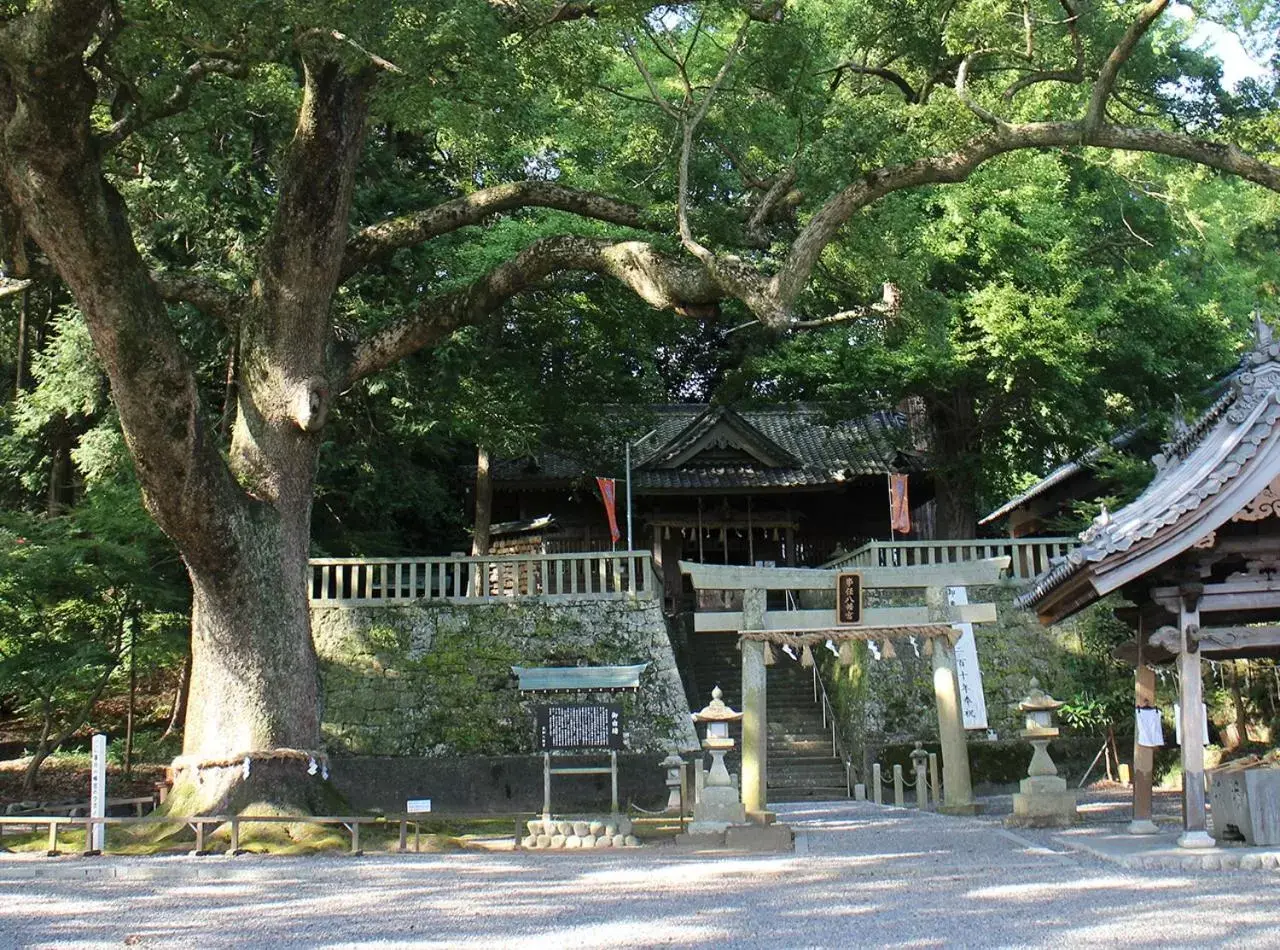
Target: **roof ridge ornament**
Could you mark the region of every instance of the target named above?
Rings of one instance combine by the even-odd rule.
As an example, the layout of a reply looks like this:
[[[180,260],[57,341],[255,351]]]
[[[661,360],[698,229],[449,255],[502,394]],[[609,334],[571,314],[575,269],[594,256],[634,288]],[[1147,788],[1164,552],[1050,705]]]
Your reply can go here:
[[[1273,331],[1271,327],[1262,317],[1260,308],[1255,306],[1253,313],[1255,350],[1261,350],[1269,346],[1273,340]]]

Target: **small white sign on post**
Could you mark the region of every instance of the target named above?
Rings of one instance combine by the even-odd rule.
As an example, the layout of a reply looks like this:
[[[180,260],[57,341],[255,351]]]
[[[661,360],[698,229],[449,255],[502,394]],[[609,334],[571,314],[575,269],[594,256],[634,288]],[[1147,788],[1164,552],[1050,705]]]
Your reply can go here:
[[[107,736],[103,734],[94,734],[91,741],[91,761],[90,818],[105,818],[106,796],[106,770]],[[92,827],[91,836],[91,849],[98,851],[103,850],[105,843],[105,825],[96,822]]]
[[[411,814],[430,813],[432,810],[432,799],[408,799],[406,805],[406,813]]]
[[[963,722],[965,730],[988,728],[987,712],[972,623],[958,623],[951,626],[960,631],[960,636],[954,648]],[[947,587],[947,602],[953,606],[969,604],[967,589],[963,587]]]

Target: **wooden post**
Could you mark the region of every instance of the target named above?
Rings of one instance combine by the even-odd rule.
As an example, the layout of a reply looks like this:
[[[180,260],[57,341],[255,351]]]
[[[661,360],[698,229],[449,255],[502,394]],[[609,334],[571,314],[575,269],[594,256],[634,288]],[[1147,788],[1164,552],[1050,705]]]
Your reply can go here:
[[[904,785],[904,778],[902,766],[896,763],[893,767],[894,806],[901,808],[905,806]]]
[[[1154,760],[1154,748],[1138,744],[1138,735],[1135,727],[1133,758],[1133,814],[1127,832],[1137,835],[1155,834],[1159,830],[1152,818],[1152,804]],[[1154,706],[1155,692],[1155,672],[1145,664],[1145,630],[1141,615],[1137,622],[1137,644],[1135,676],[1135,707]]]
[[[352,840],[351,853],[354,857],[362,854],[360,846],[360,821],[354,820],[351,825]]]
[[[1179,846],[1186,848],[1205,848],[1214,846],[1214,839],[1208,834],[1204,782],[1204,749],[1202,740],[1205,727],[1202,674],[1198,641],[1200,584],[1183,585],[1179,620],[1182,642],[1178,660],[1180,691],[1180,718],[1182,737],[1181,756],[1183,776],[1184,832],[1178,839]]]
[[[763,641],[744,640],[741,644],[742,662],[742,735],[741,780],[742,801],[749,818],[760,821],[767,809],[767,693],[765,657],[765,645]],[[767,593],[762,589],[743,590],[743,609],[742,622],[744,630],[757,630],[763,627]]]
[[[935,698],[941,746],[944,787],[944,803],[939,810],[952,813],[976,814],[979,808],[973,797],[967,746],[961,711],[954,650],[947,637],[935,637],[932,662]],[[930,587],[925,589],[929,622],[945,621],[947,614],[946,592],[944,587]]]
[[[929,753],[928,759],[932,796],[935,807],[943,801],[942,790],[939,773],[938,757],[936,753]]]
[[[878,805],[883,805],[883,796],[882,773],[881,765],[878,762],[873,764],[873,774],[872,778],[873,788],[873,800]]]

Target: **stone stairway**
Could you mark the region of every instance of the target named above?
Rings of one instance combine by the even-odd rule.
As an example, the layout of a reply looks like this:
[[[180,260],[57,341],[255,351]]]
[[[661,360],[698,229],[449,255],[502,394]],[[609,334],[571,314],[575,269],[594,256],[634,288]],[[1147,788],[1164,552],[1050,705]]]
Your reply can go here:
[[[821,706],[813,698],[812,672],[779,652],[777,664],[767,667],[768,716],[768,802],[844,799],[848,797],[844,765],[833,753],[829,726],[824,727]],[[700,709],[709,700],[712,688],[719,684],[726,703],[741,712],[741,661],[736,634],[695,634],[692,645],[694,677]],[[731,771],[738,772],[740,758],[736,751],[725,759]],[[735,726],[730,732],[737,743],[741,743],[741,728]]]

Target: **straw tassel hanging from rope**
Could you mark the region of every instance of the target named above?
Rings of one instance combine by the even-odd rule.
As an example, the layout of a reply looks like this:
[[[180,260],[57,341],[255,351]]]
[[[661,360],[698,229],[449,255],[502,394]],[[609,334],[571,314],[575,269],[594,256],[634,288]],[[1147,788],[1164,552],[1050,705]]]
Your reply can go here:
[[[814,660],[810,646],[806,643],[802,649],[800,661],[803,668],[812,668],[814,665]]]
[[[881,651],[881,656],[885,659],[891,659],[896,658],[896,652],[891,639],[885,638]]]
[[[776,664],[776,654],[771,643],[765,640],[764,647],[764,664],[767,666],[771,666]]]
[[[855,661],[855,656],[853,644],[851,640],[845,639],[840,644],[838,654],[839,663],[843,666],[852,666]]]
[[[932,657],[934,650],[934,637],[925,637],[922,650],[923,656],[927,658]]]

